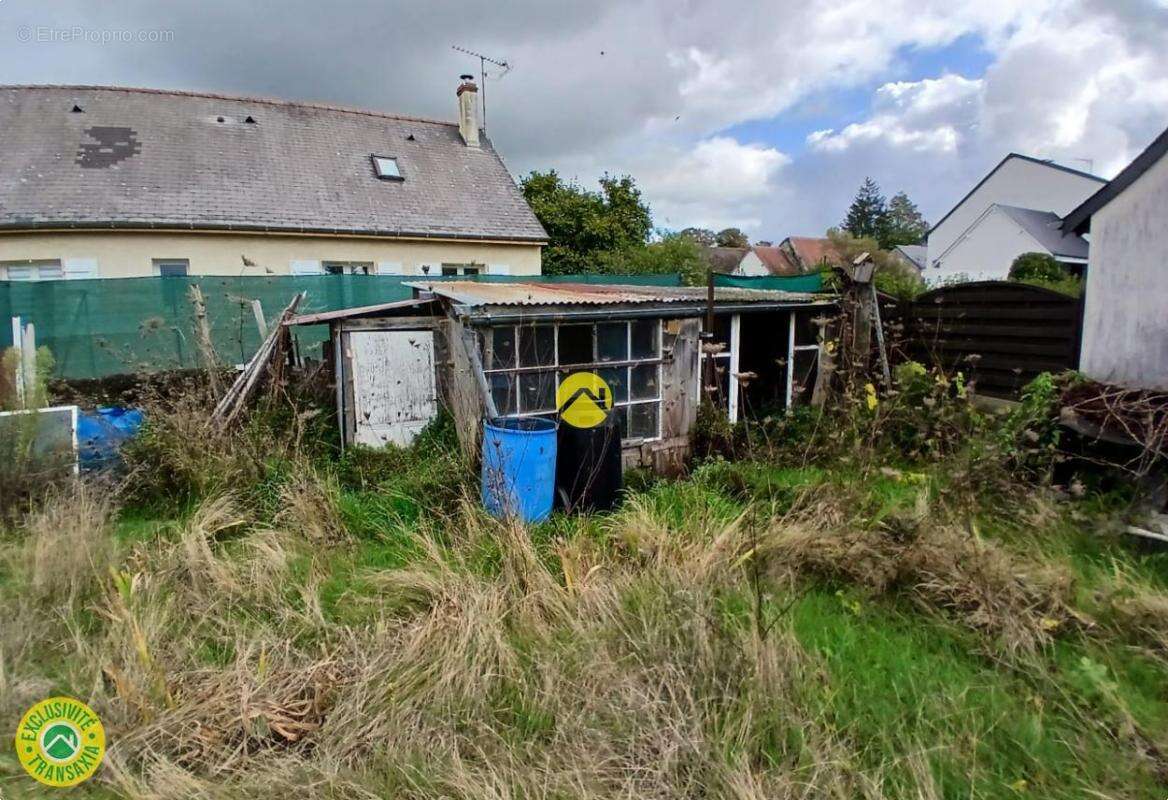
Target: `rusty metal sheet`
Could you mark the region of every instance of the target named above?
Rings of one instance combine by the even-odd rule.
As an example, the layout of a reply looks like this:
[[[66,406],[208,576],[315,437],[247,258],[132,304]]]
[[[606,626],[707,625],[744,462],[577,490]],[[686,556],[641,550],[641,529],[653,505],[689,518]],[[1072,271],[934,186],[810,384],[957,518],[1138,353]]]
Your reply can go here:
[[[538,306],[685,303],[705,302],[707,295],[706,287],[663,287],[608,284],[604,285],[564,283],[552,284],[518,283],[483,283],[468,281],[451,281],[431,282],[419,281],[403,284],[412,288],[428,292],[464,306]],[[765,303],[818,302],[826,299],[820,295],[779,291],[718,287],[715,291],[715,303]]]

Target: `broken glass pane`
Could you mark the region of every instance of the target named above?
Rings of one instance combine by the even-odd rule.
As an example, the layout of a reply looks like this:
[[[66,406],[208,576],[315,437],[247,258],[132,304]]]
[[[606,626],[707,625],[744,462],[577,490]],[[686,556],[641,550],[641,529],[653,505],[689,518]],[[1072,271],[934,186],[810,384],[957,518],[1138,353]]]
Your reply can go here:
[[[554,366],[555,351],[554,344],[554,327],[546,326],[527,326],[519,328],[520,334],[519,360],[521,367],[544,366]]]
[[[628,406],[622,406],[614,409],[610,412],[610,416],[616,418],[622,439],[628,438]]]
[[[567,365],[589,363],[593,361],[593,345],[594,325],[562,325],[559,330],[558,346],[559,350],[559,365]]]
[[[645,403],[629,406],[628,415],[628,438],[658,438],[658,415],[659,405],[655,403]]]
[[[658,357],[658,336],[659,320],[638,320],[631,323],[632,359],[645,359]]]
[[[556,378],[554,372],[539,372],[537,373],[524,373],[519,376],[519,383],[522,412],[547,411],[555,411]]]
[[[659,395],[658,366],[654,364],[633,367],[631,371],[631,379],[630,392],[632,400],[657,399]]]
[[[511,326],[491,328],[490,332],[493,351],[493,356],[487,365],[487,369],[497,369],[512,368],[516,367],[515,328]]]
[[[515,385],[515,379],[513,375],[496,373],[488,375],[492,395],[498,414],[502,416],[513,414],[518,411],[516,400]]]
[[[599,361],[623,361],[628,360],[628,323],[602,323],[597,326],[597,349]]]
[[[627,380],[628,368],[626,367],[596,370],[600,377],[607,383],[613,394],[613,402],[619,403],[628,401],[628,385]]]

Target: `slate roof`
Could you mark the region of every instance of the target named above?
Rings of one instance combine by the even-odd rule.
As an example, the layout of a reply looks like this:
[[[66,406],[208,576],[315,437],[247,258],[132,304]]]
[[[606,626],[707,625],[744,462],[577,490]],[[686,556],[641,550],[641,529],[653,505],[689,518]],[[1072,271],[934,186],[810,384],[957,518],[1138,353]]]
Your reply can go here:
[[[1060,228],[1062,221],[1060,217],[1052,212],[999,204],[994,206],[1011,218],[1052,255],[1071,258],[1087,259],[1088,253],[1088,242],[1076,234],[1064,235]]]
[[[93,228],[225,229],[544,242],[546,235],[497,153],[483,136],[481,148],[466,148],[454,123],[315,104],[144,89],[72,86],[0,86],[0,229]],[[370,155],[396,156],[403,181],[378,179]]]

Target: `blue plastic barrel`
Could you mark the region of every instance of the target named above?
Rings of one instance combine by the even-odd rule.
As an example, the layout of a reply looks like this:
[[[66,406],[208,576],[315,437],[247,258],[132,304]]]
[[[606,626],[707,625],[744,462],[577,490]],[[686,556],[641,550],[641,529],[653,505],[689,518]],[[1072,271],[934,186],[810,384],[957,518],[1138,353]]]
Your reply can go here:
[[[484,423],[482,470],[482,489],[483,503],[488,512],[497,517],[514,517],[529,523],[541,521],[550,514],[553,506],[557,447],[557,423],[541,418],[494,419]]]
[[[95,412],[79,412],[77,430],[80,465],[83,470],[97,470],[119,466],[119,449],[123,443],[137,434],[144,420],[144,415],[141,409],[114,407],[99,407]]]

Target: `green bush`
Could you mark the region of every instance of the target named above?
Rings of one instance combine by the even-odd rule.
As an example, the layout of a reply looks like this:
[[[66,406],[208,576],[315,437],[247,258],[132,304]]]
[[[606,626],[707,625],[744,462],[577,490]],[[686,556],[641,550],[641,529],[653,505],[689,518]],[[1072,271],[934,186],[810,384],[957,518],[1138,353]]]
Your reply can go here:
[[[1030,252],[1022,254],[1015,258],[1011,265],[1008,276],[1010,280],[1017,281],[1033,280],[1052,281],[1060,281],[1068,277],[1067,271],[1050,255],[1045,253]]]

